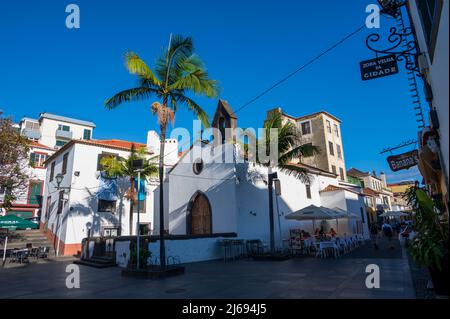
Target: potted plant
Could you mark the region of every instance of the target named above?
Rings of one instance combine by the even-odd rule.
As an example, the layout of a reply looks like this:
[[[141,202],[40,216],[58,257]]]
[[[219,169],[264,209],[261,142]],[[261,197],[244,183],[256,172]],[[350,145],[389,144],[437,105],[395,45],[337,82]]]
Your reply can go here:
[[[417,234],[411,241],[409,245],[409,249],[414,260],[418,263],[428,267],[436,294],[448,295],[448,274],[449,270],[448,263],[448,255],[449,233],[448,223],[442,211],[437,208],[442,206],[427,195],[425,191],[417,185],[408,189],[404,196],[410,206],[412,206],[415,212],[415,226]]]
[[[149,257],[151,257],[151,253],[146,246],[144,246],[140,248],[139,253],[140,251],[139,262],[139,269],[143,269],[147,268],[148,260]],[[135,245],[134,244],[130,244],[130,258],[128,264],[128,268],[131,269],[136,269],[137,267],[137,249]]]

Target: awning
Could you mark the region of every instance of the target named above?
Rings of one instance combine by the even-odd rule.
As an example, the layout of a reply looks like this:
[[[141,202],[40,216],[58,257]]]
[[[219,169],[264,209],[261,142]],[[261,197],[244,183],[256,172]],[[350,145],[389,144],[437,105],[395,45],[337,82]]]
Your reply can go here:
[[[409,216],[409,214],[399,211],[388,211],[384,213],[379,215],[381,217],[398,217]]]
[[[19,217],[14,215],[8,215],[0,217],[0,228],[17,229],[37,229],[38,225],[37,224]]]

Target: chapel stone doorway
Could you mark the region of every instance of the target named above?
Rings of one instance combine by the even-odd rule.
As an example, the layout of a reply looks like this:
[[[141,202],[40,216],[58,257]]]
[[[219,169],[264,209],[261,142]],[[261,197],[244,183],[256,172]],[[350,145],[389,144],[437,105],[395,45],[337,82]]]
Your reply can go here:
[[[190,221],[188,227],[189,227],[188,231],[191,235],[210,234],[212,233],[212,226],[211,207],[208,198],[203,193],[199,192],[192,197],[190,204],[190,208],[188,212]]]

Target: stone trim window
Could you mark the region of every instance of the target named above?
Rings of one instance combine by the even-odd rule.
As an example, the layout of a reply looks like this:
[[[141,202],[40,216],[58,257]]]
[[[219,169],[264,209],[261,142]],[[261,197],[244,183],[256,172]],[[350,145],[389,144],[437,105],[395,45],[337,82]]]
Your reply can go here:
[[[302,122],[300,123],[301,131],[302,135],[307,135],[311,134],[311,122],[309,121],[304,121],[306,122]]]
[[[106,212],[115,213],[116,209],[116,201],[105,200],[99,199],[98,202],[98,212]]]

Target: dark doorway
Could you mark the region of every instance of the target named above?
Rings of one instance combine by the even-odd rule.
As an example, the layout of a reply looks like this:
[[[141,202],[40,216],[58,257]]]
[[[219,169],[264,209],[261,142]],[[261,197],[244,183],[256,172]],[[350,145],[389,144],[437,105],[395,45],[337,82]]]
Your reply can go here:
[[[187,230],[188,234],[194,235],[205,234],[212,234],[212,224],[211,207],[208,198],[201,192],[197,192],[192,198],[188,206],[188,224]]]

